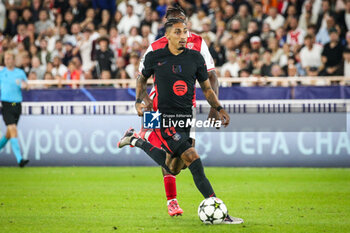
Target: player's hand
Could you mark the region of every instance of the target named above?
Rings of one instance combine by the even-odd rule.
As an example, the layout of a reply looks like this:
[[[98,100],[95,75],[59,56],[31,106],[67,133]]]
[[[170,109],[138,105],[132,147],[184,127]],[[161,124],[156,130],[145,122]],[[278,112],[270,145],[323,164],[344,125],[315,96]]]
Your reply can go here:
[[[143,113],[146,108],[146,105],[142,103],[136,103],[135,106],[138,116],[143,116]]]
[[[222,122],[222,126],[223,124],[225,128],[226,127],[229,125],[230,121],[230,117],[228,113],[227,113],[225,109],[221,109],[219,113],[220,118]]]
[[[208,115],[208,119],[210,122],[214,121],[214,122],[221,119],[220,118],[218,111],[214,108],[211,108],[209,113]],[[220,127],[217,127],[217,129],[220,129]]]

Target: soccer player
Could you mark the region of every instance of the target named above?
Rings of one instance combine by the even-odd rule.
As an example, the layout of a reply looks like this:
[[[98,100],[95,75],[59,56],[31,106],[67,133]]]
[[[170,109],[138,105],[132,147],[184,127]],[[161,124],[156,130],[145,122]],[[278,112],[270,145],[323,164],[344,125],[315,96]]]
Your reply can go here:
[[[22,97],[21,88],[27,87],[27,79],[24,71],[20,69],[15,67],[15,58],[13,53],[8,50],[5,54],[4,59],[6,67],[0,71],[0,85],[1,93],[2,109],[2,113],[5,124],[7,127],[6,135],[3,136],[0,140],[0,150],[10,141],[13,152],[17,160],[17,162],[20,167],[24,167],[29,161],[22,158],[19,144],[17,136],[17,124],[19,120],[21,113],[21,107]]]
[[[218,82],[216,74],[215,67],[213,60],[211,56],[208,48],[204,40],[200,36],[190,32],[188,32],[188,37],[186,47],[200,52],[203,57],[205,61],[209,79],[212,87],[216,95],[218,96]],[[176,176],[170,173],[163,168],[162,169],[165,191],[167,199],[168,212],[170,216],[182,215],[183,211],[180,207],[176,198],[177,197],[176,184]],[[149,52],[164,48],[168,44],[168,39],[164,36],[157,40],[150,45],[143,56],[140,63],[139,68],[139,72],[141,73],[144,66],[143,62],[146,56]],[[138,134],[144,139],[148,141],[153,145],[161,149],[161,141],[153,130],[144,129]],[[184,20],[186,20],[186,16],[184,11],[178,7],[170,7],[167,11],[165,16],[167,20],[177,18]],[[152,101],[156,93],[153,87],[150,94],[143,99],[150,106],[148,107],[155,111],[157,110],[155,102],[154,105]],[[218,119],[218,115],[216,109],[211,108],[208,118],[213,119]],[[193,146],[195,143],[195,133],[193,128],[190,132],[190,138],[192,138]],[[193,106],[195,112],[196,102],[196,97],[194,93],[193,100]]]
[[[146,55],[142,72],[137,81],[136,98],[137,98],[135,106],[139,116],[143,116],[143,109],[145,106],[142,102],[143,98],[147,96],[146,87],[148,78],[152,75],[154,76],[156,95],[155,99],[153,103],[157,105],[157,109],[164,115],[183,114],[192,115],[192,99],[194,95],[196,79],[198,81],[209,104],[218,111],[224,126],[229,124],[230,118],[226,111],[222,108],[210,84],[204,59],[198,51],[186,49],[186,46],[188,34],[186,24],[182,19],[174,18],[167,21],[165,25],[166,35],[168,42],[167,46],[162,49],[153,51]],[[188,167],[192,174],[196,186],[205,198],[216,196],[210,183],[205,175],[203,166],[200,158],[192,144],[189,135],[189,128],[172,127],[170,128],[161,126],[161,128],[156,130],[156,134],[162,140],[162,146],[171,156],[171,158],[167,158],[164,151],[152,145],[138,136],[133,129],[128,130],[120,141],[119,146],[121,148],[127,145],[135,146],[142,149],[156,162],[164,168],[170,173],[177,174],[184,166]],[[242,219],[229,216],[223,222],[227,224],[237,224],[244,223]]]

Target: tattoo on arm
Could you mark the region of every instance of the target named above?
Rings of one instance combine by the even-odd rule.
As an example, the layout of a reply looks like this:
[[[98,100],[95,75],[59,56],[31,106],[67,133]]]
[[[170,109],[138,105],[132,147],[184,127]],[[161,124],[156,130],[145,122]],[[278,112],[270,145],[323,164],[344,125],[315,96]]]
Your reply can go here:
[[[219,88],[217,75],[215,70],[213,70],[208,72],[208,77],[210,81],[211,86],[213,90],[217,97],[219,93]]]
[[[205,96],[207,100],[211,107],[215,108],[215,109],[220,106],[220,104],[217,97],[212,88],[208,80],[205,81],[200,83],[200,85],[202,89],[203,93]]]
[[[147,95],[147,78],[145,77],[141,74],[139,74],[137,78],[136,93],[136,99],[140,99],[143,100]]]

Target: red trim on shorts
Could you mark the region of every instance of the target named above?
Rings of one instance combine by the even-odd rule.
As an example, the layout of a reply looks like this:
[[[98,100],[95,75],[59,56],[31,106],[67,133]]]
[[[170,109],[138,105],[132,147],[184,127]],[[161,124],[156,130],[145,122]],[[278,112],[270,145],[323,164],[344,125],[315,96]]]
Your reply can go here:
[[[214,70],[215,70],[215,66],[214,68],[208,69],[207,72]]]
[[[162,137],[160,129],[155,129],[155,131],[158,137],[162,143],[172,154],[174,153],[170,148],[165,139]]]

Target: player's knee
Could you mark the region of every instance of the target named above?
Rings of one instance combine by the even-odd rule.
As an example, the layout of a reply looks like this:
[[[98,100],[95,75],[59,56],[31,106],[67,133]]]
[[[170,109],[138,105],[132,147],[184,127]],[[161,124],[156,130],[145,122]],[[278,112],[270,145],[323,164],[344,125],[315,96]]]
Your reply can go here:
[[[195,149],[193,148],[194,147],[190,148],[183,153],[183,160],[185,161],[185,165],[187,166],[199,158],[200,158]]]

